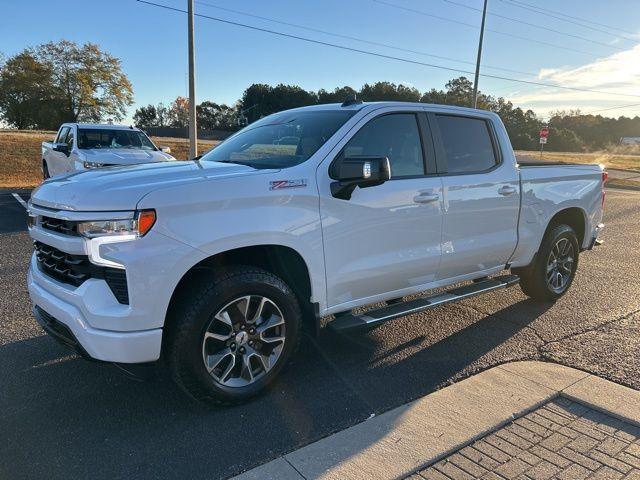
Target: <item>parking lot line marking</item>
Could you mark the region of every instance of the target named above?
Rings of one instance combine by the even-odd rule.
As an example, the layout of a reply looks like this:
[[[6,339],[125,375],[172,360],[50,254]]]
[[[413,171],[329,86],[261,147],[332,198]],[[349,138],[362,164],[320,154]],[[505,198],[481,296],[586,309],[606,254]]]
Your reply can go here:
[[[12,193],[12,195],[26,210],[27,206],[27,202],[20,197],[21,196],[16,193]]]

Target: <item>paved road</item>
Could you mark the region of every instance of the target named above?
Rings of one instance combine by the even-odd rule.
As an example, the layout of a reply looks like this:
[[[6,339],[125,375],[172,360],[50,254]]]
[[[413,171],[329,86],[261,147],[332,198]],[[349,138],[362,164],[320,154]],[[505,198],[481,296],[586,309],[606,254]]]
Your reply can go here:
[[[605,245],[581,257],[578,275],[570,293],[553,306],[538,305],[526,299],[517,287],[397,320],[368,333],[343,338],[324,331],[318,340],[308,341],[293,365],[268,394],[242,407],[210,408],[191,402],[162,377],[145,382],[133,381],[111,366],[90,363],[73,356],[45,335],[32,319],[24,279],[31,248],[27,233],[18,227],[24,215],[4,190],[0,194],[0,416],[0,478],[180,478],[213,479],[232,475],[429,392],[448,383],[503,362],[522,359],[548,359],[583,369],[639,389],[640,385],[640,193],[611,189],[607,196]]]

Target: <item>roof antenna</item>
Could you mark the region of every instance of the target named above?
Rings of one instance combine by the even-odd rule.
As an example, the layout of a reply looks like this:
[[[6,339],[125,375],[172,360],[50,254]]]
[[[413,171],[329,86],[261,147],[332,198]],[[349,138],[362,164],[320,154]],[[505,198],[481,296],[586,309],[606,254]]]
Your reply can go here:
[[[362,104],[363,102],[362,101],[357,99],[355,93],[354,93],[348,97],[347,98],[341,105],[342,107],[346,107],[358,104]]]

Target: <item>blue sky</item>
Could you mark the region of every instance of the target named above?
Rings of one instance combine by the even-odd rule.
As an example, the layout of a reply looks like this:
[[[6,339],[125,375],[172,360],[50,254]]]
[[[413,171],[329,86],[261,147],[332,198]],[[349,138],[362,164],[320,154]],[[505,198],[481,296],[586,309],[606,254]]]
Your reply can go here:
[[[33,0],[27,1],[3,0],[2,27],[0,31],[0,51],[9,56],[28,46],[64,38],[81,43],[92,41],[119,58],[134,87],[135,103],[129,110],[129,120],[137,106],[171,100],[187,93],[186,15],[143,4],[133,0]],[[489,0],[489,11],[591,39],[606,45],[591,43],[489,15],[486,28],[579,50],[581,53],[529,42],[488,31],[485,37],[483,64],[534,73],[539,81],[640,95],[640,2],[624,0],[566,0],[562,2],[547,0],[521,0],[536,5],[624,29],[627,39],[564,22],[517,7],[505,0]],[[432,88],[442,88],[445,81],[459,74],[301,42],[203,19],[196,19],[197,99],[233,103],[251,83],[288,83],[314,90],[346,85],[358,87],[367,82],[384,80],[411,85],[422,91]],[[422,52],[475,62],[478,30],[392,7],[374,0],[203,0],[196,3],[196,12],[352,47],[472,71],[473,66],[370,45],[286,26],[217,9],[213,5]],[[640,98],[564,91],[518,84],[502,80],[482,78],[479,86],[485,92],[504,96],[520,106],[530,108],[543,115],[556,108],[580,108],[585,112],[640,102]],[[389,3],[466,23],[480,25],[480,13],[442,0],[382,0]],[[640,115],[640,106],[603,112],[612,115]],[[537,80],[520,74],[482,68],[484,73]],[[187,0],[150,0],[185,10]],[[470,7],[482,8],[482,0],[453,0]]]

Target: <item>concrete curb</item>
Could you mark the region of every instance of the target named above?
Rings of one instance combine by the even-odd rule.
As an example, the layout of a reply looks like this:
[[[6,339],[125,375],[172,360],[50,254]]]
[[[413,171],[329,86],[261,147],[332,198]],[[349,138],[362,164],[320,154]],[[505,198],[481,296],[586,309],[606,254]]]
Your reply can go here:
[[[237,476],[234,480],[272,479],[297,480],[322,479],[394,479],[403,478],[446,456],[559,396],[563,396],[631,423],[640,426],[640,392],[575,369],[556,364],[526,360],[498,366],[327,437]]]

